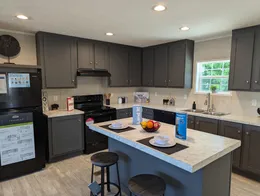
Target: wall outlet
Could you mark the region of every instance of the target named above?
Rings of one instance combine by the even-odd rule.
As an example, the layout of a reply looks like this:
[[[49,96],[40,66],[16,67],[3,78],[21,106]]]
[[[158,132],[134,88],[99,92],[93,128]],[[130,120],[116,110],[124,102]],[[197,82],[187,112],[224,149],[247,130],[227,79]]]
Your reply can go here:
[[[158,96],[158,94],[159,93],[155,92],[155,96]]]
[[[58,96],[56,95],[53,97],[54,101],[58,101]]]
[[[184,98],[186,101],[188,97],[187,98],[187,94],[186,95],[185,93]]]
[[[257,105],[257,100],[255,99],[253,99],[251,103],[252,105],[252,106],[256,107]]]

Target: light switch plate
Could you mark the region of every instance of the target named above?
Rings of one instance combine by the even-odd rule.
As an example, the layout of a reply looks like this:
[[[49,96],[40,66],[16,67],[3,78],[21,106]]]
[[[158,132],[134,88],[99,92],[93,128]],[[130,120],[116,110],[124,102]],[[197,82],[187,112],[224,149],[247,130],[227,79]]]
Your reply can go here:
[[[58,96],[56,95],[53,97],[54,101],[58,101]]]

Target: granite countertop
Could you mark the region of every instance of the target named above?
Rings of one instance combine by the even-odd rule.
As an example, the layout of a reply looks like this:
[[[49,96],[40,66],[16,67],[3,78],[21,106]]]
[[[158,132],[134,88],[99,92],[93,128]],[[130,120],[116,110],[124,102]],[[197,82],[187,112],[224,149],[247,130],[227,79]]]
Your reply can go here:
[[[256,116],[240,116],[232,114],[230,114],[222,116],[217,116],[205,114],[190,112],[185,112],[186,113],[189,115],[195,116],[199,116],[208,118],[220,120],[233,122],[245,124],[249,125],[260,126],[260,117]],[[185,111],[182,111],[189,108],[183,108],[169,105],[155,104],[148,103],[144,103],[142,104],[138,104],[141,105],[144,107],[148,108],[161,110],[173,112],[182,112],[182,113]],[[126,104],[111,104],[110,107],[113,107],[117,109],[131,108],[134,105],[139,105],[135,103],[128,103]]]
[[[218,159],[231,152],[240,146],[241,142],[238,140],[231,139],[224,137],[206,133],[190,129],[187,130],[187,140],[182,140],[175,138],[175,130],[174,126],[169,124],[161,123],[161,128],[159,129],[159,134],[167,135],[175,139],[177,143],[188,146],[188,148],[175,153],[171,155],[168,155],[162,152],[156,150],[150,147],[137,142],[138,140],[143,139],[157,135],[158,133],[148,133],[143,130],[140,125],[132,125],[132,118],[128,118],[122,119],[119,122],[126,123],[137,129],[136,130],[119,133],[114,132],[107,129],[102,128],[99,126],[110,124],[115,121],[106,122],[95,124],[89,125],[90,129],[105,135],[111,138],[121,142],[137,149],[153,156],[166,162],[189,172],[193,173],[203,168],[212,162]]]
[[[53,110],[46,112],[44,112],[44,116],[45,115],[49,118],[59,117],[73,115],[77,115],[84,114],[84,112],[76,109],[72,110],[74,111],[60,110]]]

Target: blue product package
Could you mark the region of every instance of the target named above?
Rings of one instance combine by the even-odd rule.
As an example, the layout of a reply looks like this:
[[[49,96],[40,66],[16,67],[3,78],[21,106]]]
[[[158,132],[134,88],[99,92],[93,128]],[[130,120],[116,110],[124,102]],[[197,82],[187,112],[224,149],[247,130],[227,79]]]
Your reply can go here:
[[[133,125],[139,125],[142,121],[142,106],[138,105],[134,105],[132,109],[133,121]]]
[[[187,114],[183,113],[176,113],[176,119],[175,132],[175,136],[180,139],[186,140],[187,136]]]

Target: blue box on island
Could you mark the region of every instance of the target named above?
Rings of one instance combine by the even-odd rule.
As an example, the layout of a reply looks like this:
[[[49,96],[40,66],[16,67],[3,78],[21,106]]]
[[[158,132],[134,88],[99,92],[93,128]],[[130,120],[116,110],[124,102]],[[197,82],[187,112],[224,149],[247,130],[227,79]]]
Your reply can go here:
[[[133,125],[139,125],[142,121],[142,106],[138,105],[134,105],[132,108],[133,123]]]
[[[187,136],[187,123],[188,115],[184,113],[176,113],[176,118],[175,133],[175,137],[181,139],[186,140]]]

